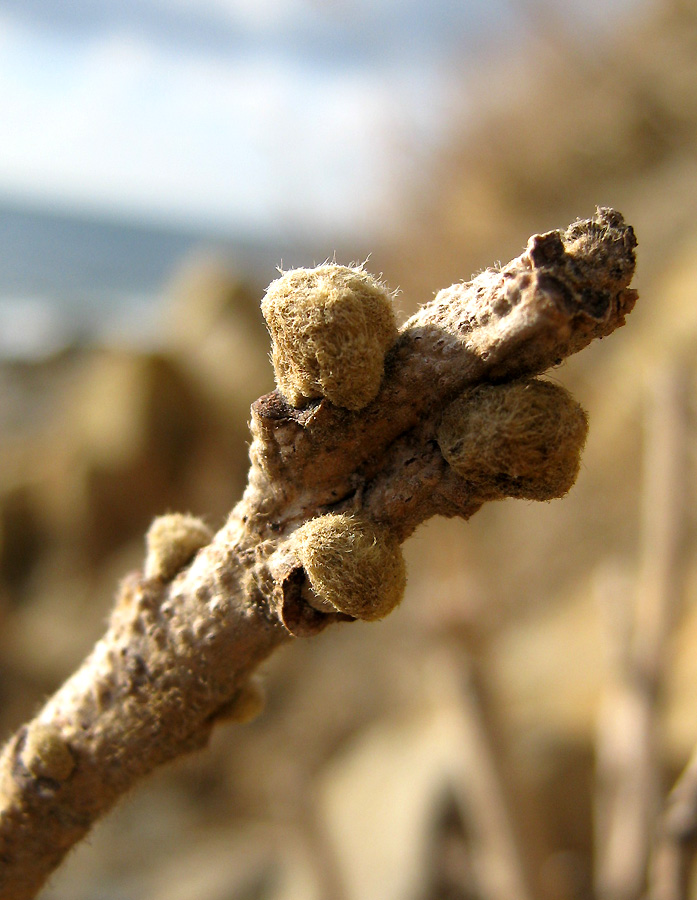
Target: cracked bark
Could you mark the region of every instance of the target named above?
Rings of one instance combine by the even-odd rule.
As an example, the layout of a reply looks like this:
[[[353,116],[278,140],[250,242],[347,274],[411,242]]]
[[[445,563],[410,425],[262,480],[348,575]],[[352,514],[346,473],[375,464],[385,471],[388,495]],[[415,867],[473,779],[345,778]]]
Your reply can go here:
[[[406,322],[385,360],[385,373],[378,396],[360,411],[348,411],[320,398],[301,409],[290,406],[277,390],[252,404],[250,467],[248,487],[221,530],[177,573],[148,578],[136,572],[123,582],[107,631],[81,667],[6,745],[0,759],[0,896],[6,900],[31,899],[67,852],[128,788],[158,765],[206,744],[216,720],[233,716],[243,702],[250,674],[274,649],[294,636],[315,634],[328,625],[351,617],[312,606],[290,536],[301,524],[326,513],[360,513],[404,541],[421,522],[434,515],[469,517],[490,499],[521,494],[515,478],[505,474],[495,482],[463,479],[452,470],[439,450],[437,434],[443,410],[467,389],[537,375],[623,324],[637,297],[629,287],[635,266],[633,231],[614,210],[599,209],[593,218],[574,223],[565,231],[532,236],[524,253],[500,270],[487,270],[471,282],[447,288]]]

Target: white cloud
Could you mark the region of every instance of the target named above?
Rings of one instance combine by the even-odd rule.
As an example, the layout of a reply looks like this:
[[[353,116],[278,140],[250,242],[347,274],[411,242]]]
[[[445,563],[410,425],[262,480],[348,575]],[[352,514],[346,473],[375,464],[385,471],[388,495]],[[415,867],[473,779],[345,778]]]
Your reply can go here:
[[[48,53],[31,33],[4,29],[0,37],[13,51],[0,55],[0,115],[5,139],[0,143],[0,188],[103,206],[232,223],[245,221],[259,225],[321,222],[331,227],[367,226],[380,209],[386,137],[386,110],[407,101],[395,96],[394,85],[367,71],[341,68],[318,73],[299,62],[255,54],[235,59],[175,54],[129,35],[117,35],[87,43],[66,43]]]
[[[257,29],[267,29],[288,23],[307,14],[311,5],[305,0],[164,0],[165,4],[171,8],[193,11],[204,16],[211,13],[223,16],[233,23],[245,25]]]
[[[82,0],[82,6],[96,11],[125,9],[128,15],[104,28],[78,29],[38,27],[38,19],[0,12],[0,191],[148,214],[233,224],[367,228],[384,213],[384,201],[396,181],[401,159],[436,144],[448,125],[448,110],[460,72],[449,73],[432,55],[419,56],[412,45],[401,46],[419,22],[432,25],[426,0],[335,0],[323,7],[317,0],[144,0],[110,5],[101,0]],[[234,52],[159,40],[157,12],[181,11],[181,23],[197,17],[241,24],[260,34],[276,29],[276,40],[238,41]],[[434,0],[433,10],[448,11],[461,23],[463,9],[472,7],[457,0]],[[324,27],[332,15],[335,25],[342,17],[354,24],[351,49],[342,47],[343,30]],[[62,0],[23,0],[24,6],[67,10]],[[356,63],[356,40],[362,36],[373,41],[360,66]],[[149,10],[151,29],[135,27],[137,9]],[[391,40],[397,49],[392,54],[384,50]],[[393,21],[394,28],[369,26]],[[480,15],[487,4],[478,0]]]

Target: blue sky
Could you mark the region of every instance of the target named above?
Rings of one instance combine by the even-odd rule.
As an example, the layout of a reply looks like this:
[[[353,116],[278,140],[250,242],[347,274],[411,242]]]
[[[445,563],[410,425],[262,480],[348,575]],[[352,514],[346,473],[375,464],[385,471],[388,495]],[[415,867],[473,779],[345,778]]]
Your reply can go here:
[[[392,192],[447,135],[454,109],[462,107],[463,76],[478,51],[516,34],[516,0],[115,0],[0,0],[0,193],[42,204],[82,208],[228,229],[366,231],[390,214]],[[606,5],[600,0],[580,5],[569,0],[549,0],[564,14],[602,19]]]

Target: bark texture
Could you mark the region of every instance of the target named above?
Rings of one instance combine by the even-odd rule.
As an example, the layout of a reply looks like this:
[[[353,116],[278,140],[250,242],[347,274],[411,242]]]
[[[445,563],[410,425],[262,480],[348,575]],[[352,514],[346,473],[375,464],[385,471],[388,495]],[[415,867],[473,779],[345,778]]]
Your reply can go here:
[[[574,223],[565,231],[532,236],[524,253],[507,265],[442,291],[404,325],[384,357],[384,372],[377,395],[367,404],[334,405],[325,397],[304,400],[299,409],[276,391],[254,402],[251,417],[252,442],[248,487],[222,529],[212,538],[201,524],[180,516],[158,519],[151,532],[145,570],[124,580],[107,632],[81,667],[46,704],[35,719],[9,739],[0,758],[0,896],[5,900],[32,898],[70,847],[140,778],[162,763],[205,744],[217,719],[245,717],[257,704],[250,677],[260,662],[290,637],[315,634],[332,622],[381,617],[399,600],[399,546],[421,522],[436,514],[468,518],[487,500],[516,495],[546,500],[564,493],[574,480],[585,433],[585,416],[561,388],[537,390],[533,377],[621,325],[637,299],[629,286],[635,266],[633,231],[616,211],[600,208],[593,218]],[[494,385],[504,401],[487,406],[488,433],[496,447],[496,466],[471,436],[468,412],[478,407],[481,385]],[[389,604],[378,595],[370,602],[381,566],[393,573]],[[457,471],[441,452],[443,414],[456,402],[447,423],[447,455],[458,460]],[[351,545],[365,549],[364,564],[352,565]],[[462,441],[458,440],[457,419],[462,418]],[[547,426],[563,418],[562,430]],[[318,551],[331,545],[333,557]],[[311,543],[314,533],[325,543]]]

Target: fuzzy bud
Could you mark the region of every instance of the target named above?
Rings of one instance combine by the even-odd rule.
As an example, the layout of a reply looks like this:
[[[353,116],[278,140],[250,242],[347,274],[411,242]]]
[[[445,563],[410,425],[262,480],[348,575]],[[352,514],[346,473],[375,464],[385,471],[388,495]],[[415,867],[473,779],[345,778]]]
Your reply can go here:
[[[230,720],[243,724],[250,722],[257,718],[263,710],[265,705],[265,690],[259,679],[252,677],[242,685],[229,709],[228,716]]]
[[[72,773],[76,764],[72,753],[64,737],[56,727],[35,722],[29,726],[21,753],[21,761],[28,771],[36,778],[49,778],[57,782],[64,782]]]
[[[564,388],[549,382],[533,379],[498,385],[481,385],[465,393],[446,409],[438,433],[438,442],[444,457],[457,473],[495,495],[540,500],[547,500],[563,496],[572,486],[578,474],[581,453],[587,434],[587,419],[584,411]]]
[[[278,388],[292,405],[301,406],[309,399],[325,397],[337,406],[358,410],[370,403],[378,393],[383,374],[385,353],[397,338],[397,328],[391,295],[380,283],[360,268],[351,268],[335,265],[326,265],[311,269],[296,269],[286,273],[270,285],[262,302],[262,311],[272,338],[272,358]]]
[[[171,580],[193,557],[198,551],[212,540],[213,533],[203,521],[194,516],[176,513],[165,515],[155,519],[147,532],[146,539],[147,554],[145,564],[145,577],[156,578],[165,581]]]
[[[383,618],[399,604],[404,592],[406,580],[405,566],[399,543],[390,531],[364,519],[348,515],[329,514],[312,519],[299,528],[293,535],[293,549],[306,574],[312,589],[321,601],[326,601],[337,611],[359,619],[372,620]]]

